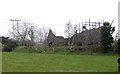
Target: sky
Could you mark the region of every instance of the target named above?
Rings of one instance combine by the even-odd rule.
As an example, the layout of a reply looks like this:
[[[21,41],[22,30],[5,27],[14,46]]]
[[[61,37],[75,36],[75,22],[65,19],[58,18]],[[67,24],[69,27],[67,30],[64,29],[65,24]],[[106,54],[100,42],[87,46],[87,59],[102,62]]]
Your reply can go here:
[[[39,28],[45,27],[49,27],[50,28],[54,31],[55,31],[57,36],[62,36],[66,37],[65,32],[64,34],[65,26],[65,25],[70,19],[72,24],[77,24],[82,22],[87,21],[90,19],[92,20],[90,21],[107,21],[111,23],[114,19],[113,26],[115,26],[116,30],[113,36],[117,33],[118,27],[118,4],[119,0],[0,0],[0,35],[4,36],[8,36],[8,30],[9,32],[11,25],[12,27],[12,21],[11,23],[10,19],[16,19],[24,21],[25,20],[32,22],[36,26]]]

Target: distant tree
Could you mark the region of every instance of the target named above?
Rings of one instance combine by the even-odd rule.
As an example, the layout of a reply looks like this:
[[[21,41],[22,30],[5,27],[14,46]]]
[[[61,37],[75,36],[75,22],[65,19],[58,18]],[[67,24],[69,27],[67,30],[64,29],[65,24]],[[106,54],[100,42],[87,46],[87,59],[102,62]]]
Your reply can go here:
[[[45,52],[47,49],[47,40],[49,28],[45,27],[41,28],[38,28],[35,33],[35,41],[37,44],[38,45],[42,45],[44,48],[44,50],[41,50]]]
[[[68,39],[68,45],[69,47],[71,43],[71,39],[70,38],[72,37],[73,31],[71,21],[69,21],[66,25],[65,34],[67,35]]]
[[[36,30],[35,35],[35,42],[41,44],[46,44],[48,34],[49,28],[45,27],[41,28],[40,28]]]
[[[38,44],[42,44],[44,42],[43,37],[43,31],[40,27],[40,29],[37,29],[36,33],[35,31],[35,42]]]
[[[49,29],[50,28],[44,27],[43,30],[43,32],[44,44],[47,45],[47,40]]]
[[[74,40],[74,38],[72,38],[73,35],[77,33],[77,25],[72,25],[70,20],[66,25],[65,34],[66,34],[68,38],[68,43],[67,41],[68,47],[68,49],[72,52],[74,50],[72,46],[73,46]]]
[[[17,24],[13,24],[12,28],[11,28],[11,31],[9,31],[9,35],[12,36],[13,39],[15,40],[18,40],[19,41],[19,45],[26,46],[27,45],[27,46],[31,46],[31,44],[34,44],[34,33],[35,33],[35,28],[32,23],[26,21],[23,21],[23,23],[17,23]],[[31,42],[28,44],[28,42]],[[27,42],[27,41],[29,41]],[[30,44],[30,45],[29,44]]]
[[[10,39],[8,38],[10,37],[6,37],[2,36],[1,39],[2,37],[2,44],[3,46],[2,51],[6,52],[10,52],[10,51],[14,50],[14,49],[17,45],[17,41]]]
[[[110,23],[108,22],[104,22],[102,27],[101,28],[101,44],[104,50],[104,53],[108,52],[111,47],[111,43],[113,43],[113,39],[112,35],[115,30],[115,27],[112,27]]]
[[[75,26],[74,24],[73,29],[72,35],[77,34],[78,28],[76,24]],[[72,44],[74,43],[74,39],[73,37]]]
[[[43,34],[44,42],[44,52],[47,51],[47,38],[48,36],[49,28],[45,28],[44,26],[43,30]]]
[[[33,27],[32,25],[27,29],[29,29],[28,33],[28,37],[29,35],[31,45],[29,46],[32,46],[36,43],[34,41],[35,37],[35,33],[36,29],[34,25]]]
[[[120,54],[120,39],[118,39],[118,54]]]

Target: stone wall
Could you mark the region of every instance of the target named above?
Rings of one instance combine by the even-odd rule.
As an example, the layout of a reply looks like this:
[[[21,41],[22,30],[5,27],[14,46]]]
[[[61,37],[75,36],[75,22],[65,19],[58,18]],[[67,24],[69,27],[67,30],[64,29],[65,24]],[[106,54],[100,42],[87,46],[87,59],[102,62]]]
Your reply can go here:
[[[76,43],[89,44],[101,43],[100,42],[101,35],[100,28],[96,28],[98,29],[93,29],[84,31],[80,33],[75,34],[72,38],[73,42]]]
[[[47,43],[48,45],[51,41],[52,43],[52,45],[57,46],[62,46],[66,44],[66,39],[65,41],[64,37],[60,36],[55,36],[52,31],[53,30],[49,30],[49,33],[47,39]]]
[[[101,28],[96,28],[98,29],[93,29],[84,31],[80,33],[78,33],[71,37],[71,42],[74,44],[79,44],[77,45],[82,44],[93,44],[100,43],[101,34],[100,29]],[[47,41],[48,45],[51,41],[52,43],[52,44],[56,46],[60,46],[67,45],[67,43],[68,39],[63,38],[65,37],[59,36],[55,36],[52,31],[53,30],[49,30],[48,39],[47,37]]]

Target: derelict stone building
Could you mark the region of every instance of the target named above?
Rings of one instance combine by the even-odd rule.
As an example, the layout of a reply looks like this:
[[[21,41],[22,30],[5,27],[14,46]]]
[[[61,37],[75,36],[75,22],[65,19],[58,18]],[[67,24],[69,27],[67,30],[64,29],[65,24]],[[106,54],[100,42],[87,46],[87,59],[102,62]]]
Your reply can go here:
[[[70,42],[77,45],[88,44],[95,44],[100,43],[101,37],[100,27],[98,28],[94,28],[89,30],[83,31],[80,33],[76,33],[76,34],[72,36],[70,40],[72,41]],[[67,45],[68,39],[63,38],[65,37],[59,36],[55,36],[50,28],[49,33],[47,39],[47,43],[48,45],[51,41],[52,43],[52,45],[56,46],[60,46]]]
[[[100,28],[96,28],[96,30],[94,27],[93,29],[87,30],[80,33],[78,33],[74,35],[73,34],[72,40],[73,44],[81,45],[82,44],[95,44],[100,43],[101,37],[101,33]]]
[[[52,45],[57,46],[61,46],[66,45],[67,42],[65,38],[64,40],[64,37],[60,36],[55,36],[50,28],[49,33],[47,39],[47,44],[52,43]]]

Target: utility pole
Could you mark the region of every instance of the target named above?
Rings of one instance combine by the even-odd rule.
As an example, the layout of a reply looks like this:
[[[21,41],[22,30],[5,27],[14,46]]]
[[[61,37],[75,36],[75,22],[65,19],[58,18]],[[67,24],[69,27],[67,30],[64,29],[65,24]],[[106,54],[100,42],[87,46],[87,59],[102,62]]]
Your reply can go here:
[[[79,24],[79,34],[80,32],[80,22]]]
[[[83,30],[83,20],[82,22],[82,32]]]
[[[14,21],[17,21],[17,23],[18,25],[18,21],[20,21],[22,20],[20,20],[15,19]]]
[[[90,24],[90,18],[89,21],[89,31],[91,29]]]
[[[9,20],[12,21],[13,29],[13,39],[14,37],[14,20],[12,19]]]
[[[14,19],[16,20],[13,20],[17,22],[17,27],[19,33],[18,21],[22,21],[20,20]]]
[[[10,19],[11,22],[12,20],[13,30],[13,37],[14,39],[15,27],[14,21],[16,21],[17,23],[17,27],[18,29],[18,21],[22,21],[20,20],[16,20],[18,19],[13,20],[15,19]]]

